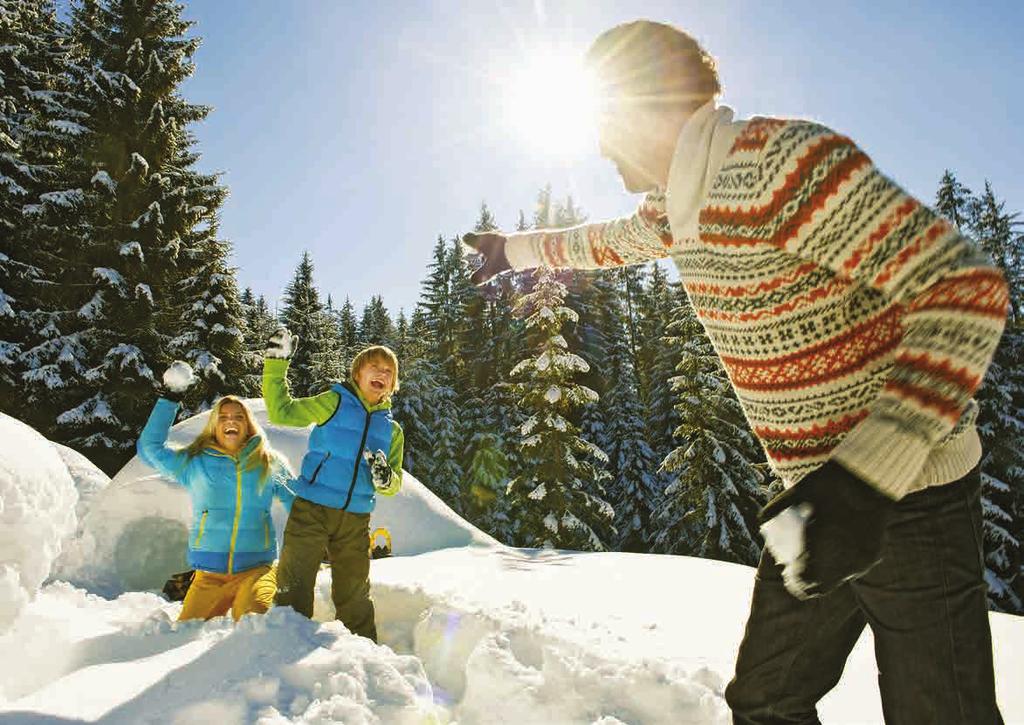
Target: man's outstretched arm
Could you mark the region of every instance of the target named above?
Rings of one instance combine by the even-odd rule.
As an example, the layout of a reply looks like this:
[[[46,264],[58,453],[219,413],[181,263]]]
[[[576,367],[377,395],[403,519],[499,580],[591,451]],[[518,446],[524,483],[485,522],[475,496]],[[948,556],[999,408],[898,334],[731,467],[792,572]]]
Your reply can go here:
[[[640,263],[668,256],[674,244],[666,212],[664,193],[649,193],[632,216],[557,230],[540,230],[510,234],[482,233],[467,234],[463,241],[485,256],[485,263],[471,279],[476,285],[503,271],[532,269],[541,265],[555,268],[600,269]]]

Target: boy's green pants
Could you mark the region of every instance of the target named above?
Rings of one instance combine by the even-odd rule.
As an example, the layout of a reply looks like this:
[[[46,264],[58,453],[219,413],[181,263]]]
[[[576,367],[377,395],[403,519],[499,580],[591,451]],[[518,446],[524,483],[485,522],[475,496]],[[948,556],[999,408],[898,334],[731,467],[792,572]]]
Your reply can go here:
[[[376,641],[375,612],[369,593],[369,514],[359,514],[323,506],[300,498],[295,498],[285,527],[283,546],[278,566],[276,605],[291,606],[295,611],[312,618],[315,581],[326,547],[332,566],[332,597],[338,619],[352,632]]]

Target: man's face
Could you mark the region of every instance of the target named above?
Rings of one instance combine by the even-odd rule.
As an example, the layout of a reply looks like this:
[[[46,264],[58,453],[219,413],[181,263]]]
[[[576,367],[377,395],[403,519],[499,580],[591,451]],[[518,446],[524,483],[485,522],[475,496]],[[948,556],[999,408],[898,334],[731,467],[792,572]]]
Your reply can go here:
[[[615,164],[626,189],[633,193],[646,193],[658,187],[657,176],[653,173],[655,148],[650,141],[651,134],[649,114],[636,107],[630,108],[625,104],[611,100],[605,104],[599,114],[597,126],[600,154]]]
[[[248,427],[248,422],[241,405],[235,402],[227,402],[220,406],[214,433],[217,446],[232,454],[238,451],[252,434]]]
[[[379,403],[386,395],[392,392],[394,385],[394,369],[391,364],[383,360],[371,360],[360,367],[355,376],[356,384],[363,396],[373,404]]]

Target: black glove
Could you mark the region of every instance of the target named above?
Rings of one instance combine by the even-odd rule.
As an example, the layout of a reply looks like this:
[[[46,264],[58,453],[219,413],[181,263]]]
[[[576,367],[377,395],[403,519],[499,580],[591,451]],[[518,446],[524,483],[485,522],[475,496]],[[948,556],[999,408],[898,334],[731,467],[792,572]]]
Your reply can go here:
[[[778,563],[783,566],[783,578],[788,590],[798,598],[805,599],[826,594],[847,581],[863,575],[880,561],[888,519],[895,502],[836,462],[830,460],[789,489],[772,499],[760,513],[761,529],[767,546]]]
[[[493,232],[485,232],[481,233],[467,233],[463,238],[462,242],[483,256],[483,264],[471,275],[470,282],[475,285],[482,284],[498,274],[511,269],[505,252],[506,236],[502,234]]]

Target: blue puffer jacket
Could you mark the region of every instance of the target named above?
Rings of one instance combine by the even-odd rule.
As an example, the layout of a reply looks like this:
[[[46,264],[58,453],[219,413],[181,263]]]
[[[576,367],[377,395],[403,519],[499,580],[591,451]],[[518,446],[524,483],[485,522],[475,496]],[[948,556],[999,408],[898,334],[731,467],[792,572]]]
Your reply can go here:
[[[391,450],[394,422],[389,407],[369,411],[350,386],[336,383],[332,388],[339,396],[339,403],[333,416],[322,424],[315,426],[309,438],[308,450],[302,461],[299,477],[290,483],[296,496],[325,506],[362,514],[372,512],[375,507],[376,497],[369,466],[362,456],[364,451]]]
[[[168,433],[177,415],[179,404],[159,398],[138,440],[137,449],[141,459],[165,476],[182,484],[190,491],[193,509],[188,556],[189,564],[199,570],[232,574],[272,562],[276,556],[276,538],[270,512],[273,497],[277,496],[289,510],[294,496],[281,481],[283,471],[272,472],[260,487],[260,470],[245,470],[247,457],[258,442],[256,436],[250,439],[236,458],[210,447],[191,459],[186,452],[167,446]]]

